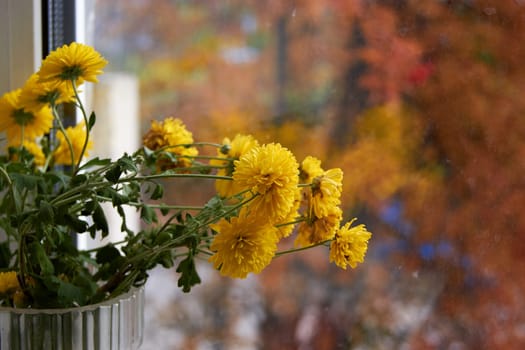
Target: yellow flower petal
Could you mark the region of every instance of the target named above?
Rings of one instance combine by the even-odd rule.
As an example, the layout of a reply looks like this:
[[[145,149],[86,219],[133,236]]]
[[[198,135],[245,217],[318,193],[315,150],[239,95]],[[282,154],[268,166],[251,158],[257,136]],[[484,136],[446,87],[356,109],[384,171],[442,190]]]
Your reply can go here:
[[[218,232],[211,244],[210,248],[215,254],[208,260],[213,264],[215,268],[220,270],[221,275],[238,278],[244,278],[250,273],[259,273],[270,263],[277,249],[277,240],[275,228],[264,221],[260,220],[256,220],[251,216],[242,214],[238,217],[234,217],[229,220],[223,219],[216,224],[209,226],[214,230]]]
[[[52,52],[43,60],[42,65],[38,73],[41,82],[50,82],[59,84],[64,81],[75,80],[78,86],[85,81],[98,82],[97,76],[103,73],[102,69],[109,63],[93,48],[90,46],[75,42],[69,45],[65,45]]]
[[[334,262],[340,267],[345,270],[348,265],[354,268],[360,263],[364,261],[364,257],[368,248],[368,242],[371,237],[371,233],[365,229],[365,225],[361,224],[353,227],[350,227],[355,220],[353,219],[338,230],[333,241],[332,241],[330,249],[330,262]]]
[[[275,143],[265,145],[253,148],[251,151],[242,156],[239,160],[234,162],[235,168],[233,175],[233,180],[237,182],[239,187],[250,191],[257,196],[250,203],[251,210],[266,216],[268,221],[274,222],[279,221],[288,215],[295,201],[298,188],[299,176],[298,164],[293,154],[287,149]]]

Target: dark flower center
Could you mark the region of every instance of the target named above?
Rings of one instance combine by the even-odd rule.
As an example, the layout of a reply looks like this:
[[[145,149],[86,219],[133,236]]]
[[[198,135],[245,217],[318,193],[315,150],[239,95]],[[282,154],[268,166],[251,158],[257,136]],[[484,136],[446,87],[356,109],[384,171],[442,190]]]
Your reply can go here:
[[[83,71],[81,67],[79,66],[72,66],[64,69],[60,75],[61,80],[76,80],[82,75]]]
[[[39,102],[44,103],[48,103],[54,105],[56,101],[60,96],[60,92],[58,90],[54,90],[52,91],[47,93],[47,94],[39,96],[38,99]]]
[[[13,116],[15,120],[15,122],[19,125],[24,126],[31,123],[34,119],[34,115],[33,114],[22,109],[19,109],[14,111]]]

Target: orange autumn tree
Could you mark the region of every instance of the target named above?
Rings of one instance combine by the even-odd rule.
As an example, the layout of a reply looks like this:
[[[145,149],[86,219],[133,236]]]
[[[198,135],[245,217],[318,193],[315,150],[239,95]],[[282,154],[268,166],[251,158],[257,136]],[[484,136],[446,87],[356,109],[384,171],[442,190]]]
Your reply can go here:
[[[413,116],[423,128],[424,138],[409,160],[420,169],[434,170],[435,181],[424,187],[409,181],[398,187],[397,199],[404,211],[401,218],[410,224],[414,233],[408,240],[409,246],[419,250],[421,257],[406,255],[404,265],[414,270],[429,269],[443,274],[443,289],[434,312],[423,327],[409,339],[417,347],[444,345],[459,341],[469,347],[504,348],[519,348],[524,339],[517,330],[524,319],[519,311],[525,302],[518,291],[523,288],[523,236],[525,221],[520,213],[525,197],[522,181],[525,124],[522,116],[524,105],[521,95],[525,74],[521,61],[525,53],[520,45],[509,45],[509,41],[522,40],[524,5],[513,1],[483,3],[455,1],[448,4],[412,1],[397,3],[384,1],[380,7],[371,6],[369,15],[379,10],[381,16],[390,18],[380,30],[393,29],[382,36],[395,38],[389,44],[403,39],[419,45],[420,61],[402,60],[415,69],[397,78],[386,73],[395,56],[372,54],[375,38],[368,39],[366,20],[362,20],[364,37],[364,61],[368,69],[362,76],[360,87],[370,91],[371,101],[382,102],[400,101],[411,106]],[[428,335],[437,331],[441,339],[434,345]],[[395,86],[400,87],[397,94],[390,93]],[[404,164],[402,169],[410,171],[410,164]],[[379,153],[388,153],[391,147]],[[357,144],[364,142],[358,137]],[[387,178],[396,179],[388,173]],[[360,196],[367,203],[366,196]]]
[[[485,330],[479,339],[489,348],[519,348],[525,339],[515,331],[525,320],[519,311],[525,301],[517,296],[525,284],[523,265],[525,221],[520,208],[525,202],[522,173],[525,167],[525,147],[523,115],[525,104],[521,96],[525,75],[521,58],[525,57],[525,50],[519,45],[508,45],[509,41],[520,42],[523,38],[523,18],[525,7],[518,2],[502,1],[497,3],[468,5],[457,2],[447,8],[427,8],[428,12],[435,11],[432,24],[419,33],[426,51],[435,63],[435,73],[427,86],[415,95],[416,101],[424,107],[424,113],[431,127],[429,139],[447,173],[447,184],[441,201],[435,208],[444,221],[443,231],[456,242],[463,254],[472,258],[479,280],[484,281],[480,288],[468,289],[454,276],[447,285],[449,290],[458,292],[467,300],[477,300],[478,307],[472,308],[465,302],[452,298],[443,301],[450,312],[467,312],[474,321],[464,323],[466,328],[484,320]],[[410,212],[417,217],[422,209],[410,207]],[[423,219],[422,226],[429,226]],[[494,314],[496,309],[502,312]]]
[[[524,133],[522,92],[525,73],[522,66],[523,7],[518,1],[458,1],[438,2],[410,0],[354,1],[232,1],[221,5],[207,0],[197,3],[156,0],[153,7],[141,2],[121,2],[130,21],[113,21],[109,31],[126,35],[125,45],[138,48],[125,65],[137,69],[145,96],[142,106],[143,117],[174,112],[187,119],[189,125],[212,135],[232,134],[256,126],[258,139],[277,139],[303,154],[315,152],[319,157],[330,159],[326,166],[343,166],[345,188],[352,188],[341,196],[349,212],[356,209],[377,221],[371,251],[377,251],[376,263],[370,260],[368,273],[344,277],[316,269],[315,257],[306,257],[301,262],[284,260],[279,268],[261,278],[268,284],[266,312],[269,320],[262,327],[273,337],[265,337],[265,348],[311,343],[328,348],[342,338],[353,346],[369,342],[381,345],[393,340],[418,347],[447,346],[458,341],[467,347],[510,348],[521,341],[518,330],[524,319],[518,313],[524,301],[518,292],[523,286],[521,257],[524,252],[521,234],[525,226],[520,210],[523,203]],[[333,306],[336,299],[356,312],[350,316],[331,310],[317,313],[318,326],[326,335],[322,340],[288,336],[297,330],[304,316],[298,312],[300,302]],[[405,335],[396,334],[396,307],[422,298],[421,310],[431,310],[418,325],[406,325]],[[326,285],[321,294],[304,297],[288,285],[289,270],[301,286]],[[400,283],[417,284],[419,295],[403,300]],[[100,2],[115,17],[118,2]],[[285,337],[275,336],[275,327],[288,330]],[[343,292],[349,284],[354,292],[351,297]],[[440,336],[437,344],[432,343],[432,333]]]

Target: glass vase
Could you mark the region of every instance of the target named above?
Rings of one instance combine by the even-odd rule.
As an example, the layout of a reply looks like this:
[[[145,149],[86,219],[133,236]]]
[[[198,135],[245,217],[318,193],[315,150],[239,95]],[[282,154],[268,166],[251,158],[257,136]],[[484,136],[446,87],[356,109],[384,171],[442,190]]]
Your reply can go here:
[[[132,289],[133,290],[116,298],[97,304],[74,308],[60,309],[24,309],[0,307],[0,350],[29,350],[48,349],[59,350],[138,350],[142,342],[144,323],[144,287]]]

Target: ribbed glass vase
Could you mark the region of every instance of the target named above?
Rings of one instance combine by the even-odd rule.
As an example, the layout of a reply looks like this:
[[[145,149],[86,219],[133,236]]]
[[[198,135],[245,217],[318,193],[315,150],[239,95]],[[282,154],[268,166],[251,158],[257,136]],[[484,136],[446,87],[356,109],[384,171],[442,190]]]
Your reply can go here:
[[[134,289],[129,292],[111,300],[102,303],[75,308],[59,309],[34,309],[0,308],[0,350],[96,350],[138,350],[142,342],[144,323],[144,287]]]

